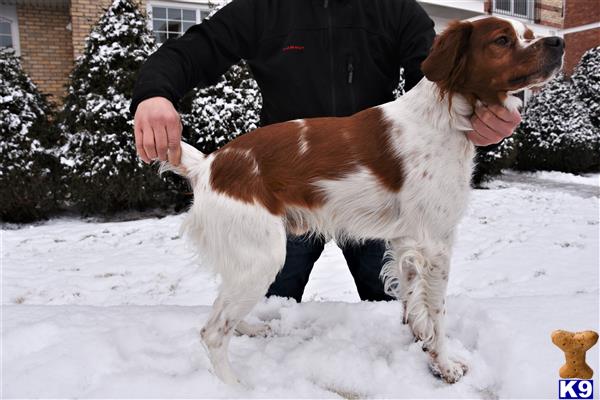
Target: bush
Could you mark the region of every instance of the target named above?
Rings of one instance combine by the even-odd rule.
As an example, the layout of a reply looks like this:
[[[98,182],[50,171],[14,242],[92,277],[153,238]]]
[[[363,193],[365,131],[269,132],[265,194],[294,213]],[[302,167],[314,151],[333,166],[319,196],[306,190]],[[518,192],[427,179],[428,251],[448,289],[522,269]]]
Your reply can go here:
[[[502,170],[511,167],[514,163],[517,154],[516,147],[516,141],[514,137],[508,137],[498,144],[484,147],[476,147],[475,168],[472,179],[472,183],[477,186],[495,176],[500,175]]]
[[[262,99],[259,89],[244,61],[230,68],[217,84],[211,87],[200,89],[196,89],[183,101],[186,112],[182,112],[183,135],[189,143],[205,153],[210,153],[220,148],[238,136],[257,128],[259,122]]]
[[[577,91],[577,95],[586,105],[589,111],[590,120],[596,129],[600,129],[600,46],[588,50],[582,57],[571,78]]]
[[[47,102],[24,72],[19,61],[11,49],[0,49],[0,220],[8,222],[29,222],[46,217],[58,208],[60,192],[60,166],[53,150],[59,139],[56,131],[47,120],[50,110]]]
[[[598,170],[600,163],[600,130],[591,123],[588,105],[580,98],[576,87],[569,81],[559,76],[546,85],[541,92],[532,98],[523,116],[523,122],[515,135],[518,145],[518,151],[516,167],[522,170],[553,170],[574,173],[578,173]]]
[[[62,161],[68,168],[72,203],[85,214],[105,214],[127,210],[142,210],[148,208],[165,207],[183,203],[183,184],[180,178],[173,176],[159,177],[155,168],[143,164],[137,156],[134,143],[133,124],[129,109],[136,74],[144,61],[155,49],[154,39],[147,27],[147,20],[131,0],[114,0],[87,38],[84,52],[78,60],[72,73],[63,109],[59,117],[60,127],[64,132],[67,143]]]

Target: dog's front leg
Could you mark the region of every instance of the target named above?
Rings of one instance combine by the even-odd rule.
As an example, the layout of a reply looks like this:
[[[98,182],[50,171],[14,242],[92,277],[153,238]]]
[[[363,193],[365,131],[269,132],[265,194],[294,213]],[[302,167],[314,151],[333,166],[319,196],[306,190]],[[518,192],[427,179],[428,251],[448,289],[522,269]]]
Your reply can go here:
[[[430,356],[430,367],[433,373],[449,383],[457,382],[467,370],[466,364],[451,359],[448,354],[445,327],[445,299],[450,263],[450,247],[442,243],[424,247],[406,241],[395,248],[401,273],[401,289],[400,297],[404,304],[404,319],[410,326],[416,339],[423,341],[423,347]]]
[[[450,265],[450,254],[449,247],[441,245],[442,249],[438,248],[427,264],[427,269],[421,278],[424,280],[425,292],[425,302],[428,308],[430,318],[432,322],[433,334],[430,340],[424,342],[424,349],[430,354],[430,367],[433,373],[449,383],[454,383],[461,379],[463,375],[467,372],[467,366],[462,362],[451,359],[448,353],[445,324],[446,306],[446,295]]]

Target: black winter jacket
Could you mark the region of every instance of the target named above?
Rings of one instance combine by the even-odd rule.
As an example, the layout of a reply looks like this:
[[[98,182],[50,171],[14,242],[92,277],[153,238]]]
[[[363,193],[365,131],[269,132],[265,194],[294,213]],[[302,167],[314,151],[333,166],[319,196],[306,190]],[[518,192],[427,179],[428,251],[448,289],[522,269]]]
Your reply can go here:
[[[346,116],[393,99],[392,93],[398,84],[400,67],[405,68],[406,90],[411,89],[421,78],[420,65],[428,53],[434,37],[433,23],[416,0],[234,0],[209,19],[191,28],[180,38],[168,41],[145,62],[140,71],[134,91],[131,108],[132,116],[141,100],[160,95],[176,104],[186,92],[197,86],[204,87],[216,83],[221,75],[233,64],[242,59],[246,59],[263,95],[262,125],[300,118],[327,116]]]

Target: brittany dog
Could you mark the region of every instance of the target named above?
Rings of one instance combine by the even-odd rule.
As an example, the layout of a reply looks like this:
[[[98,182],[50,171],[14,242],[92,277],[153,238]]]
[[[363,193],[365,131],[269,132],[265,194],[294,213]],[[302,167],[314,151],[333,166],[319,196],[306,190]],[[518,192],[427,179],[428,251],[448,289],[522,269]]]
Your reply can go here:
[[[428,58],[421,64],[425,78],[406,94],[395,101],[365,110],[349,117],[302,119],[266,126],[244,135],[208,156],[183,143],[181,166],[164,164],[162,168],[186,176],[193,187],[194,202],[182,227],[205,262],[211,265],[223,279],[209,319],[200,333],[216,375],[226,383],[238,383],[228,358],[228,345],[234,331],[250,335],[265,333],[265,326],[248,325],[243,319],[265,294],[286,259],[286,234],[308,232],[342,241],[379,238],[387,241],[392,259],[381,271],[386,291],[402,301],[404,308],[404,320],[429,354],[431,371],[449,383],[457,382],[467,370],[465,364],[450,357],[447,349],[444,324],[446,291],[455,231],[468,202],[473,165],[474,147],[465,134],[471,127],[469,120],[477,104],[499,104],[513,110],[522,104],[513,94],[528,87],[539,86],[551,78],[562,66],[564,43],[559,37],[539,38],[522,23],[488,16],[474,21],[454,22],[436,39]]]

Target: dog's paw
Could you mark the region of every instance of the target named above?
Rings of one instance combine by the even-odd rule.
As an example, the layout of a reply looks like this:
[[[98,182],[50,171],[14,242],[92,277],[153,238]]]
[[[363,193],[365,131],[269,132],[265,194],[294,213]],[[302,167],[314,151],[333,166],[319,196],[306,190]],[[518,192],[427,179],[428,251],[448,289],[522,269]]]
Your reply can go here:
[[[265,337],[272,336],[272,331],[271,327],[267,324],[260,323],[256,324],[250,324],[244,321],[238,323],[235,329],[236,336],[245,335],[251,337]]]
[[[452,384],[457,382],[467,373],[468,369],[467,365],[462,362],[452,360],[447,358],[443,360],[439,359],[441,358],[432,357],[429,366],[430,369],[433,374],[443,380],[447,383]]]

